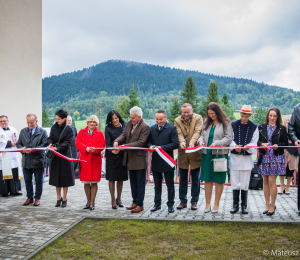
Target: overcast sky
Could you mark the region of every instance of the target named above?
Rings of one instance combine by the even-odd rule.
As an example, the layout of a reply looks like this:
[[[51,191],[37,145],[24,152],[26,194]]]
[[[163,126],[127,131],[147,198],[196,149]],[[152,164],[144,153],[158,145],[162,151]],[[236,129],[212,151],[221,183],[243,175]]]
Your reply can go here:
[[[247,78],[274,85],[300,90],[300,0],[249,0],[245,1],[237,0],[193,0],[134,0],[43,0],[43,77],[51,76],[82,69],[112,59],[136,61],[151,64],[193,70],[220,75]]]

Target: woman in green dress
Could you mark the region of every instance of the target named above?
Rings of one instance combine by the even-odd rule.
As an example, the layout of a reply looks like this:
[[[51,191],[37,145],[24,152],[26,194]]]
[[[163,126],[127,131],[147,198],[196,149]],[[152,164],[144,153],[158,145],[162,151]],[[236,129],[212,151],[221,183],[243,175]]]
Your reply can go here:
[[[211,212],[213,213],[217,213],[219,208],[219,202],[223,191],[224,185],[226,178],[227,171],[221,172],[215,172],[214,170],[213,159],[222,157],[228,159],[229,149],[203,149],[201,171],[200,180],[205,182],[205,194],[206,202],[205,213]],[[233,131],[231,126],[231,122],[218,104],[212,101],[207,107],[207,115],[200,138],[198,140],[199,145],[202,146],[212,147],[217,146],[229,146],[232,140],[233,136]],[[213,186],[214,181],[215,183],[215,200],[214,205],[212,211],[210,205],[211,201]]]

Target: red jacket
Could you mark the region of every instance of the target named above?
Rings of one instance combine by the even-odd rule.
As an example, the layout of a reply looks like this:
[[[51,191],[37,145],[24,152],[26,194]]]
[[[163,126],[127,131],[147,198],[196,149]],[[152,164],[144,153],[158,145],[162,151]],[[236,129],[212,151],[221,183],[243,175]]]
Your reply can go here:
[[[90,137],[88,130],[88,126],[84,129],[80,130],[76,138],[75,144],[79,152],[79,156],[80,160],[84,160],[88,162],[80,162],[80,171],[79,173],[80,181],[100,181],[101,179],[102,162],[102,158],[101,151],[104,149],[96,149],[94,154],[92,151],[87,153],[86,150],[87,147],[94,147],[96,148],[101,147],[105,147],[105,141],[103,133],[96,128]]]

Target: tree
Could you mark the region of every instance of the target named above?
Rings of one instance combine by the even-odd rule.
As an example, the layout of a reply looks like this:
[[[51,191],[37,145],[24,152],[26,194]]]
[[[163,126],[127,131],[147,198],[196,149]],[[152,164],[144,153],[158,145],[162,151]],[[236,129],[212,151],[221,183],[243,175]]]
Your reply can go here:
[[[75,111],[73,115],[73,117],[75,121],[79,120],[80,116],[80,113],[77,111]]]
[[[259,125],[265,122],[265,119],[268,112],[268,108],[260,107],[259,107],[254,110],[254,112],[257,114],[252,115],[250,119],[254,122],[258,124]]]
[[[173,125],[174,125],[174,121],[176,118],[177,117],[181,114],[181,108],[177,97],[175,97],[175,98],[169,111],[170,111],[170,116],[168,120],[169,123]]]
[[[140,99],[138,98],[138,94],[134,88],[134,83],[130,90],[130,92],[128,96],[129,98],[128,109],[129,111],[132,107],[136,106],[140,107]]]
[[[185,88],[181,91],[180,96],[181,94],[181,102],[182,104],[187,103],[191,104],[194,112],[197,113],[198,111],[200,99],[198,97],[197,99],[198,93],[198,92],[195,86],[195,81],[194,81],[192,76],[189,76],[184,84],[185,86]]]
[[[119,103],[115,103],[116,107],[116,109],[124,120],[126,120],[129,116],[129,111],[128,106],[129,108],[129,102],[126,96],[124,95],[121,102]]]
[[[236,119],[234,115],[234,111],[232,107],[229,102],[228,97],[226,93],[224,93],[222,98],[221,101],[220,105],[225,114],[226,114],[231,121],[235,121]]]
[[[45,127],[51,127],[51,125],[47,111],[44,109],[42,111],[42,126]]]
[[[211,80],[208,90],[206,98],[203,101],[202,106],[200,112],[200,116],[201,114],[204,119],[206,117],[207,109],[207,105],[212,102],[218,103],[218,104],[220,103],[219,92],[217,82]],[[228,97],[227,100],[228,102]]]

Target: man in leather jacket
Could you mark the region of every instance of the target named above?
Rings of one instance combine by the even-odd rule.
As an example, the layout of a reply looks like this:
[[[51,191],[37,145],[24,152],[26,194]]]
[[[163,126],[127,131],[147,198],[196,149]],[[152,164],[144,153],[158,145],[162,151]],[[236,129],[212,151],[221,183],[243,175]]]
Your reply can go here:
[[[290,139],[293,143],[295,146],[299,146],[300,149],[300,103],[295,106],[292,116],[288,124],[288,134]],[[300,217],[300,196],[299,183],[298,186],[298,194],[297,198],[298,214]],[[298,171],[300,168],[300,162],[299,160]]]
[[[43,188],[44,159],[45,151],[35,151],[25,150],[27,148],[42,148],[48,146],[47,139],[47,133],[44,129],[39,127],[37,124],[38,121],[36,115],[32,114],[28,114],[26,118],[28,127],[21,130],[19,138],[16,147],[24,149],[22,156],[22,163],[23,171],[27,194],[27,200],[23,203],[24,207],[34,202],[34,206],[39,206]],[[34,196],[32,178],[33,173],[35,177],[36,189],[35,196]],[[35,198],[35,201],[32,200]]]

